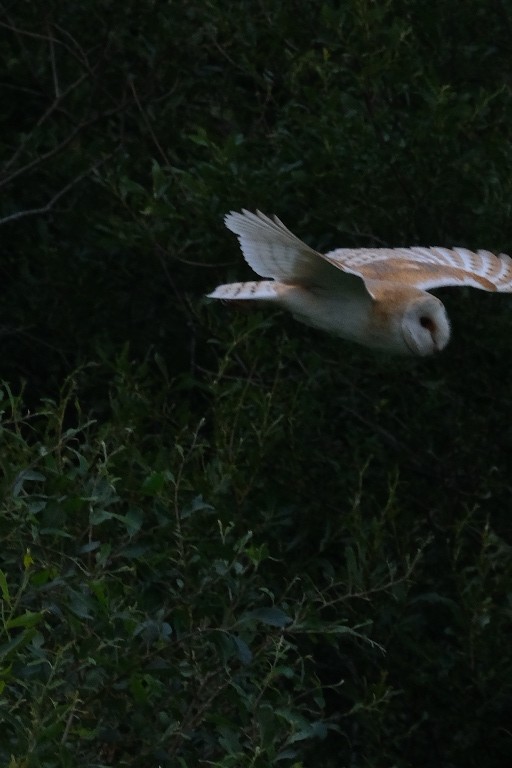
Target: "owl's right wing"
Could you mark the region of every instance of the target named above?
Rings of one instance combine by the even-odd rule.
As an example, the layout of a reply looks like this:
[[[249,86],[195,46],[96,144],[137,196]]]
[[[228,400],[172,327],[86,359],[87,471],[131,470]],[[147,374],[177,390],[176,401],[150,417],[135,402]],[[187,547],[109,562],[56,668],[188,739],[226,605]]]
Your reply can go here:
[[[504,253],[498,255],[486,250],[471,251],[465,248],[423,247],[413,247],[407,248],[381,248],[337,249],[325,255],[331,262],[342,264],[344,269],[352,270],[367,281],[388,281],[423,290],[452,286],[471,286],[482,290],[512,293],[512,259]]]
[[[254,213],[242,208],[242,213],[231,212],[225,216],[225,224],[228,229],[238,236],[243,255],[247,263],[260,276],[291,284],[330,289],[334,288],[341,292],[358,292],[368,294],[363,277],[342,263],[329,260],[322,254],[311,248],[292,233],[276,215],[271,219],[259,211]]]

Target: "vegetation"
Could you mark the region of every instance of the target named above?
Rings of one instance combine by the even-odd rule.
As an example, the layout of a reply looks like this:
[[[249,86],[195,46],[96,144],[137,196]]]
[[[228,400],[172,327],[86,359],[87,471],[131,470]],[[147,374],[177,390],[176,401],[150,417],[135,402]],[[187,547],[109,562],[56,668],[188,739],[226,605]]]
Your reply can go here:
[[[317,333],[273,312],[239,313],[201,298],[219,282],[247,275],[235,238],[222,227],[223,213],[244,207],[276,213],[299,235],[321,249],[342,245],[439,243],[510,252],[512,233],[510,10],[502,2],[428,3],[410,0],[188,2],[144,0],[28,3],[0,5],[1,94],[2,349],[1,353],[0,764],[14,768],[65,766],[364,768],[502,768],[512,760],[511,545],[510,298],[467,290],[442,294],[453,320],[453,341],[440,358],[418,361],[383,357]]]

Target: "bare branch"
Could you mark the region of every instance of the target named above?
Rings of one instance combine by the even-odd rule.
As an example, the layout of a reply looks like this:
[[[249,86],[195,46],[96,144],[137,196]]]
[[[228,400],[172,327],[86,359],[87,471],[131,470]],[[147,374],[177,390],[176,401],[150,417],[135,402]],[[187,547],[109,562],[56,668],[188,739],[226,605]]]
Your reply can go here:
[[[52,75],[54,86],[55,98],[58,100],[60,97],[60,89],[59,85],[57,69],[56,65],[55,48],[54,44],[56,39],[51,35],[48,29],[48,36],[50,52],[50,56]]]
[[[53,196],[45,205],[40,207],[16,212],[0,219],[0,226],[10,222],[18,220],[25,217],[48,213],[58,201],[62,197],[72,188],[75,186],[87,176],[94,171],[109,159],[115,153],[110,153],[108,156],[95,163],[86,170],[73,179]]]
[[[126,107],[126,103],[121,103],[114,108],[81,123],[73,129],[67,137],[54,147],[18,169],[5,178],[0,181],[0,187],[4,186],[22,174],[41,164],[48,159],[56,155],[63,149],[82,131],[100,120],[111,116],[121,111]]]
[[[63,40],[56,37],[48,30],[47,34],[43,34],[20,28],[13,24],[0,21],[0,27],[12,32],[18,36],[23,36],[42,41],[46,41],[53,45],[55,44],[60,46],[70,53],[76,59],[82,64],[87,63],[87,58],[83,50],[69,33],[67,33],[55,24],[54,26],[71,40],[75,47],[72,47]],[[77,54],[77,49],[80,55]]]
[[[90,64],[87,54],[69,32],[62,28],[57,24],[53,23],[52,26],[61,33],[63,37],[66,37],[72,42],[69,44],[63,39],[56,37],[49,31],[47,35],[19,28],[12,24],[0,21],[0,28],[4,28],[12,32],[16,35],[21,46],[21,39],[23,36],[34,39],[48,42],[52,45],[58,45],[69,53],[80,65],[85,67],[91,74],[93,70]],[[91,53],[99,46],[95,46],[90,52]]]
[[[165,163],[165,164],[169,165],[169,160],[166,155],[157,138],[150,123],[138,97],[133,80],[131,77],[128,82],[133,94],[136,104],[143,119],[144,123],[152,138],[154,143],[161,155]]]
[[[17,149],[9,160],[4,164],[3,171],[7,171],[16,161],[36,129],[40,127],[53,113],[60,105],[65,97],[82,83],[88,75],[84,73],[76,80],[64,91],[59,95],[55,99],[39,118],[32,129],[24,138]],[[9,182],[13,175],[4,180],[0,180],[0,186]]]
[[[57,154],[63,149],[75,138],[77,134],[94,121],[92,120],[80,124],[71,131],[65,139],[51,149],[36,158],[10,174],[10,175],[0,181],[0,187],[4,186],[19,176]]]
[[[12,24],[0,21],[0,27],[4,28],[15,33],[15,34],[22,35],[42,40],[48,41],[49,39],[48,35],[45,35],[21,29]]]
[[[66,30],[54,22],[52,26],[61,33],[61,34],[69,39],[74,47],[78,52],[78,56],[72,48],[66,45],[63,41],[59,41],[66,49],[71,54],[92,73],[92,69],[87,55],[83,48],[79,45],[78,41]]]

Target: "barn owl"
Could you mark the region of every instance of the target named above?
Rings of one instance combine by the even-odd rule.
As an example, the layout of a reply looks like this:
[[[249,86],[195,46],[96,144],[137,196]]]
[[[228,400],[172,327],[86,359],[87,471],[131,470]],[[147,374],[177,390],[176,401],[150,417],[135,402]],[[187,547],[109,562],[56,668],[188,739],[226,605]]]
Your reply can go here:
[[[246,301],[265,302],[287,309],[301,322],[371,348],[412,355],[426,356],[444,348],[450,339],[450,326],[444,304],[427,290],[443,286],[470,286],[488,291],[512,292],[512,259],[503,253],[498,256],[484,250],[472,252],[464,248],[425,247],[336,249],[325,254],[316,251],[297,238],[276,216],[270,218],[258,211],[254,214],[244,209],[242,213],[232,212],[225,217],[226,227],[237,235],[246,262],[260,276],[268,279],[219,285],[208,297],[230,301]]]

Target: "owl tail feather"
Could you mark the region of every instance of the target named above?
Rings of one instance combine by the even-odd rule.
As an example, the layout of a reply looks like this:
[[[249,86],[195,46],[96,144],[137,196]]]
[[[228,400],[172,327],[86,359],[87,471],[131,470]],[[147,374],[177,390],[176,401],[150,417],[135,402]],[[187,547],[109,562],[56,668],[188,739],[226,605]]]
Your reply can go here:
[[[259,281],[241,282],[226,284],[218,286],[215,290],[207,295],[207,297],[229,301],[251,300],[268,301],[278,301],[281,297],[280,286],[278,282],[271,280]]]

